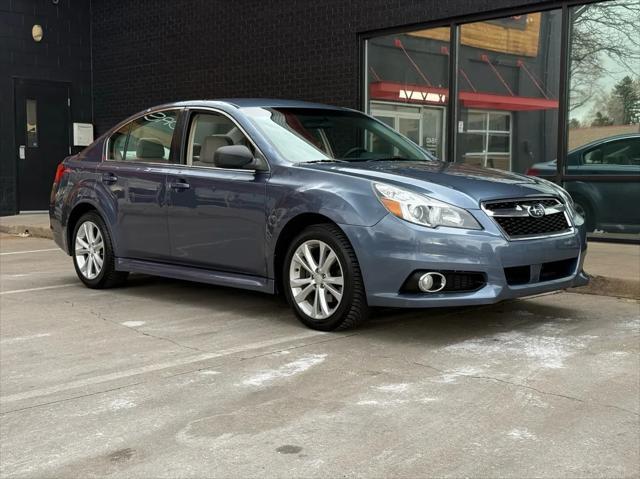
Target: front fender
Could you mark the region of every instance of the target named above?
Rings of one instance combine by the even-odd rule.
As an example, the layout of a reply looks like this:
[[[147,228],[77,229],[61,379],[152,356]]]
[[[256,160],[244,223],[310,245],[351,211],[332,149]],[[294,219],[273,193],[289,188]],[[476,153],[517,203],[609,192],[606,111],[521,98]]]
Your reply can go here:
[[[268,182],[266,210],[266,249],[268,270],[272,273],[271,269],[278,239],[286,226],[301,215],[320,215],[339,225],[345,225],[369,227],[377,224],[388,212],[377,199],[371,186],[371,182],[362,178],[332,175],[319,171],[288,168],[286,174],[281,174],[276,170]]]
[[[338,224],[344,224],[356,226],[372,226],[378,222],[388,213],[376,198],[369,181],[358,178],[344,177],[337,182],[328,180],[336,180],[335,176],[331,178],[321,172],[301,172],[297,175],[292,175],[279,180],[277,175],[273,175],[268,184],[267,191],[267,232],[276,237],[287,222],[301,214],[310,213],[325,216]]]
[[[303,213],[320,214],[329,218],[336,223],[357,226],[372,226],[378,222],[386,215],[387,211],[375,196],[370,180],[346,175],[337,175],[327,171],[291,167],[284,169],[276,168],[269,180],[267,190],[267,212],[269,228],[274,232],[291,218]]]

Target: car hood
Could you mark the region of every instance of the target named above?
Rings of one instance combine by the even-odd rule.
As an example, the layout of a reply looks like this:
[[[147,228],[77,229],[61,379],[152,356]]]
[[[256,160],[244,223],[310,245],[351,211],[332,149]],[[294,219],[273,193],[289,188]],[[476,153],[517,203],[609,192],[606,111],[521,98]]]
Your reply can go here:
[[[467,208],[478,208],[481,201],[496,199],[527,197],[545,195],[557,195],[557,191],[549,183],[539,179],[505,171],[468,165],[436,161],[429,162],[391,161],[380,161],[376,162],[318,163],[303,165],[306,167],[393,184],[426,193],[444,201]]]

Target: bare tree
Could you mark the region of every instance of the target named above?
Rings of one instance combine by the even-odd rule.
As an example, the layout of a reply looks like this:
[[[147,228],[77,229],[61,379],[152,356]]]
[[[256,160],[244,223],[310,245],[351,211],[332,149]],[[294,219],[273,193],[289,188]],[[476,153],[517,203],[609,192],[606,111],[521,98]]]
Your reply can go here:
[[[571,79],[570,102],[570,111],[575,110],[590,102],[598,91],[597,80],[611,73],[612,64],[627,71],[631,76],[637,76],[640,68],[640,0],[617,0],[585,5],[572,9],[571,30],[570,71]],[[606,57],[614,61],[606,61]]]

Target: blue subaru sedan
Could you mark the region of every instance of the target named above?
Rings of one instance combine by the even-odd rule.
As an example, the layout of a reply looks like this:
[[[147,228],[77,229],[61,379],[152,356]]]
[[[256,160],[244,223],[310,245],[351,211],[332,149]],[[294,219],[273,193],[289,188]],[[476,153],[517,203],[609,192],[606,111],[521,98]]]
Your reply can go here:
[[[317,104],[279,100],[239,99],[235,100],[179,102],[148,109],[121,122],[80,153],[63,160],[56,173],[50,203],[51,224],[57,244],[71,256],[79,279],[89,288],[107,288],[122,284],[130,271],[285,295],[298,318],[311,329],[332,330],[354,327],[367,317],[371,306],[422,308],[488,304],[507,299],[583,285],[588,281],[582,269],[586,248],[584,221],[566,191],[547,180],[496,170],[440,161],[378,120],[356,111]]]

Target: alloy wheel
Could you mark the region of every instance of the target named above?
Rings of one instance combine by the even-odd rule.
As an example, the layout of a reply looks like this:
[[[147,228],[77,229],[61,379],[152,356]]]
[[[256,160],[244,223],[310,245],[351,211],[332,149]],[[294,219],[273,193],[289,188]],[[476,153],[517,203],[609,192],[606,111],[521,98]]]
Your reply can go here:
[[[91,221],[85,221],[78,229],[75,240],[75,260],[81,274],[87,279],[91,280],[96,278],[101,272],[103,268],[105,252],[103,237],[98,226]]]
[[[307,316],[314,320],[323,320],[332,315],[339,308],[344,292],[344,276],[342,266],[338,257],[332,248],[324,242],[319,240],[308,240],[299,245],[292,257],[289,272],[289,280],[292,296],[299,309]]]

